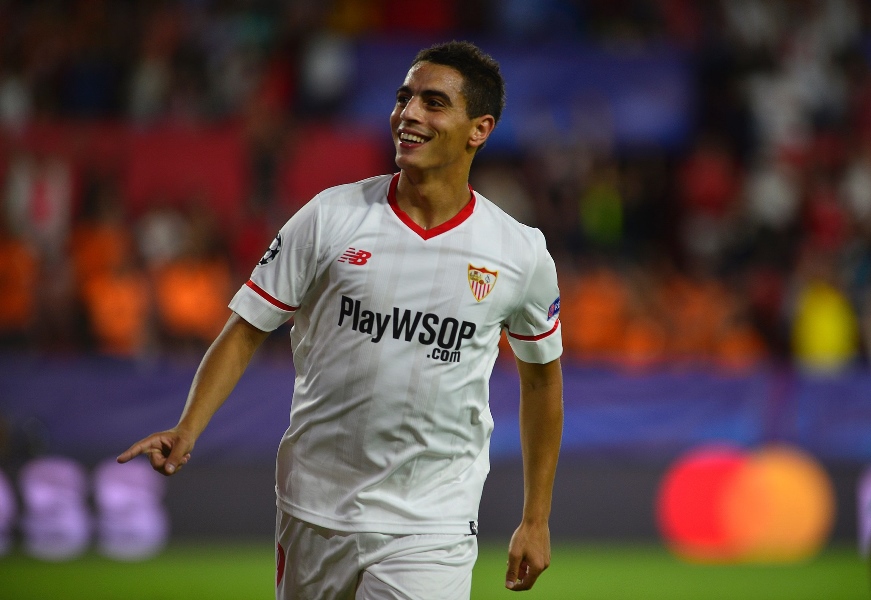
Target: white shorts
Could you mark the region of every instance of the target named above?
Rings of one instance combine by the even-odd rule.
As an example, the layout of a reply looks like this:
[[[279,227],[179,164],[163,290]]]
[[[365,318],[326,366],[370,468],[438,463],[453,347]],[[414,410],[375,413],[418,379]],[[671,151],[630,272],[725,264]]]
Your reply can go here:
[[[352,533],[335,531],[310,524],[278,510],[276,520],[276,600],[466,600],[470,599],[472,571],[478,552],[477,539],[475,535],[443,534],[390,535],[375,533]]]

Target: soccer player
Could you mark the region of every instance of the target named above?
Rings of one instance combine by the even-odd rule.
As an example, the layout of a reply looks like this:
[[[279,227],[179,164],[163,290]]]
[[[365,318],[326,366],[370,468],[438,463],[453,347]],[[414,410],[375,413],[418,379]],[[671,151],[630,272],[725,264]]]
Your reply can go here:
[[[477,555],[478,506],[489,465],[489,440],[493,425],[488,403],[488,385],[501,333],[505,329],[519,369],[524,502],[522,519],[510,541],[505,586],[514,590],[529,589],[550,562],[549,512],[562,428],[561,336],[556,271],[540,231],[518,223],[468,186],[471,161],[493,131],[504,107],[504,83],[497,63],[470,43],[451,42],[420,51],[398,90],[390,121],[399,172],[325,190],[304,206],[285,225],[230,304],[233,313],[199,366],[178,425],[143,439],[119,456],[121,463],[145,452],[155,470],[170,475],[187,463],[199,435],[233,388],[267,333],[293,317],[291,340],[296,375],[289,425],[277,451],[277,599],[415,598],[437,600],[470,598],[472,568]]]

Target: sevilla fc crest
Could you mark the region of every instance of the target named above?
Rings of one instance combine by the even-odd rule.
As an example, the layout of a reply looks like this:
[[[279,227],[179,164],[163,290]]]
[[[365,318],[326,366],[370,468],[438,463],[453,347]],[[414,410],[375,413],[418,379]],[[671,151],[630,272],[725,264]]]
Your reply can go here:
[[[481,267],[475,267],[469,264],[468,269],[468,278],[471,291],[478,302],[482,301],[492,290],[495,285],[498,275],[498,271],[491,271]]]

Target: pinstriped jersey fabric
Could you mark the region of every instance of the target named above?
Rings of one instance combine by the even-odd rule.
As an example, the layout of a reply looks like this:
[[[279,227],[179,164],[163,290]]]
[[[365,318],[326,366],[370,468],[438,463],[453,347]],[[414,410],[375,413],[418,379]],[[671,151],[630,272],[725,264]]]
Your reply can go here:
[[[425,232],[397,207],[393,197],[398,176],[387,175],[329,189],[317,196],[288,221],[229,307],[255,326],[268,332],[293,317],[291,340],[296,373],[289,426],[279,446],[276,485],[279,507],[301,519],[336,530],[393,533],[470,533],[470,522],[475,522],[483,484],[489,468],[489,440],[493,425],[488,402],[488,384],[503,327],[515,354],[525,362],[546,363],[561,355],[556,272],[540,231],[519,224],[483,197],[470,191],[470,204],[447,224]]]

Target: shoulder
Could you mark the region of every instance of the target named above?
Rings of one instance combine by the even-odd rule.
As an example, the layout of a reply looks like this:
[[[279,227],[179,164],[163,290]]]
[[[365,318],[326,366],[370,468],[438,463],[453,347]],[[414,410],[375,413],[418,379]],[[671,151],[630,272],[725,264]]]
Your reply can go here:
[[[325,189],[314,197],[293,216],[289,222],[297,222],[298,228],[304,230],[311,238],[315,240],[321,251],[330,252],[335,244],[342,245],[347,237],[353,234],[373,211],[383,210],[387,203],[387,192],[393,175],[380,175],[363,180],[335,186]]]
[[[312,201],[323,206],[341,206],[345,207],[370,205],[375,203],[387,201],[387,192],[393,175],[387,174],[372,177],[352,183],[342,184],[328,188],[319,193]]]
[[[386,204],[387,189],[391,179],[391,175],[381,175],[356,182],[334,186],[323,190],[302,206],[290,217],[282,229],[285,239],[293,239],[295,244],[300,245],[310,244],[325,233],[333,234],[347,229],[349,223],[360,220],[366,212],[379,202]]]

